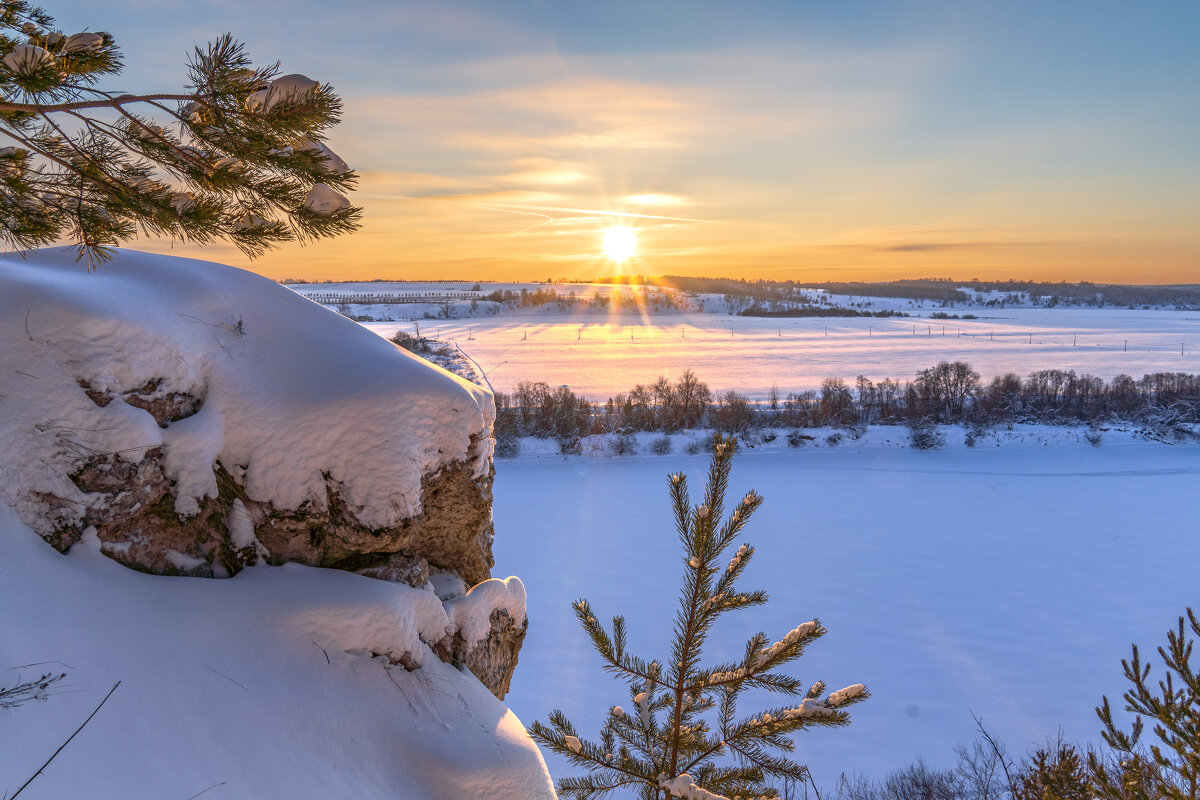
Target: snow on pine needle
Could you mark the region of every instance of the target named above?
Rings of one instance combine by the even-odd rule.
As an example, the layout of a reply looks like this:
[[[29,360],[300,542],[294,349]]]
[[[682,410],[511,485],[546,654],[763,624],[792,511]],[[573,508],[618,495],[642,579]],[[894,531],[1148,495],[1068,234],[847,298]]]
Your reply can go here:
[[[625,617],[615,615],[609,628],[601,625],[586,598],[576,602],[573,609],[608,671],[627,684],[632,710],[614,704],[596,741],[583,737],[561,710],[552,711],[546,723],[536,722],[529,728],[533,738],[588,774],[560,779],[557,788],[563,798],[601,798],[625,786],[642,798],[778,798],[782,792],[774,784],[804,781],[807,768],[791,759],[794,733],[813,726],[843,726],[851,720],[845,708],[870,696],[865,686],[857,683],[826,695],[823,681],[807,687],[780,669],[801,657],[808,645],[826,633],[818,620],[804,621],[773,643],[763,632],[752,635],[739,659],[715,664],[702,663],[703,649],[717,619],[729,611],[765,604],[769,598],[763,590],[742,591],[736,584],[756,552],[747,542],[739,545],[731,556],[727,553],[764,498],[750,490],[725,517],[726,493],[737,439],[715,436],[706,487],[700,503],[693,506],[684,474],[669,475],[669,492],[682,549],[683,578],[668,660],[647,660],[628,652]],[[738,711],[744,691],[762,689],[791,698],[786,704],[747,715]]]

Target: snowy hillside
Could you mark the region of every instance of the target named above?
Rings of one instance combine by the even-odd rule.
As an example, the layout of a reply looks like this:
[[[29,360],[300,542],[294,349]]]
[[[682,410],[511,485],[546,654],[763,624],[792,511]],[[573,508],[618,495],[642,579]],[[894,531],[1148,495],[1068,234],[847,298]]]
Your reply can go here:
[[[213,797],[522,798],[553,796],[541,757],[502,703],[525,629],[525,593],[519,579],[491,579],[491,395],[264,278],[219,264],[123,251],[91,273],[61,248],[0,259],[0,597],[7,621],[0,642],[0,689],[46,673],[66,675],[49,686],[47,702],[0,709],[6,747],[0,748],[0,792],[13,793],[73,731],[118,681],[122,684],[95,718],[33,785],[41,797],[188,797],[210,789]],[[232,578],[214,581],[171,576],[180,574]]]
[[[227,581],[141,575],[100,556],[97,540],[85,539],[66,556],[56,553],[0,503],[0,607],[6,611],[0,654],[3,686],[47,672],[66,673],[47,701],[0,712],[4,744],[0,751],[0,792],[12,793],[78,727],[117,681],[122,684],[96,716],[22,797],[124,800],[129,797],[188,798],[206,789],[212,798],[437,798],[488,797],[518,799],[553,797],[541,757],[516,718],[474,678],[427,654],[421,669],[411,672],[373,655],[409,647],[448,621],[433,593],[342,572],[295,565],[250,569]]]

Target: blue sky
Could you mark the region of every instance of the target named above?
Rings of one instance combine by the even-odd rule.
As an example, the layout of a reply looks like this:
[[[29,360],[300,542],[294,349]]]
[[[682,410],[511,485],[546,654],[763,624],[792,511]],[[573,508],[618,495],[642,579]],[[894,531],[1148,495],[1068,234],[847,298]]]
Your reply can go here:
[[[118,0],[105,4],[74,2],[46,6],[64,29],[108,29],[126,52],[127,70],[117,83],[130,90],[175,89],[182,81],[186,51],[227,30],[246,42],[254,58],[334,84],[345,100],[345,119],[330,144],[364,176],[356,201],[367,209],[364,231],[348,239],[280,251],[251,265],[273,277],[585,277],[611,270],[598,249],[603,230],[619,223],[637,228],[640,256],[625,268],[637,272],[863,279],[929,275],[1200,283],[1200,2],[1028,2],[590,2],[152,2]],[[245,264],[237,252],[216,247],[208,256]]]

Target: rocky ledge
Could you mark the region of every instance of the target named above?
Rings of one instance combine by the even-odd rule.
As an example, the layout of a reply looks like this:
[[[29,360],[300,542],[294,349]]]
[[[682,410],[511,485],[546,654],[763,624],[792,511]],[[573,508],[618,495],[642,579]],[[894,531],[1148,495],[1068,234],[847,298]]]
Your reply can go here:
[[[405,352],[376,335],[264,278],[222,265],[124,251],[91,274],[62,251],[40,251],[23,260],[0,258],[0,467],[13,476],[3,497],[31,527],[62,553],[94,530],[105,555],[133,569],[154,574],[215,578],[232,576],[247,568],[297,562],[435,590],[449,576],[462,587],[442,600],[453,605],[473,596],[471,623],[460,612],[443,641],[429,643],[441,659],[471,670],[499,698],[506,692],[526,628],[523,598],[503,597],[492,607],[479,598],[497,597],[493,579],[491,394]]]

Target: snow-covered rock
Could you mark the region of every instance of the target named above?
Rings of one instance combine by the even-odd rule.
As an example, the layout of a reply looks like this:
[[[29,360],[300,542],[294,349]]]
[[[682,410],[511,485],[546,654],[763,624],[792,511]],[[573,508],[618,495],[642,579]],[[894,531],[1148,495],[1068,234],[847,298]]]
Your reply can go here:
[[[0,492],[23,522],[64,553],[93,530],[101,553],[130,567],[153,573],[225,578],[255,564],[292,562],[340,568],[420,585],[421,566],[453,573],[470,587],[491,577],[492,395],[260,276],[220,264],[126,251],[90,272],[64,248],[0,257]],[[480,611],[484,631],[473,644],[484,647],[492,634],[503,639],[511,655],[500,678],[486,678],[488,688],[506,687],[525,628],[524,612],[508,614],[514,603],[500,597],[494,606],[510,616],[490,624],[492,607]],[[456,651],[454,661],[469,663],[469,653]]]

